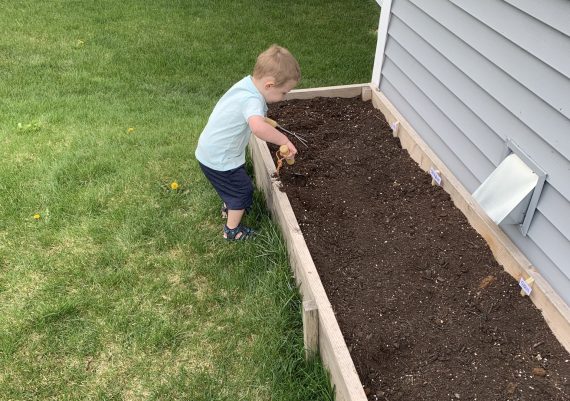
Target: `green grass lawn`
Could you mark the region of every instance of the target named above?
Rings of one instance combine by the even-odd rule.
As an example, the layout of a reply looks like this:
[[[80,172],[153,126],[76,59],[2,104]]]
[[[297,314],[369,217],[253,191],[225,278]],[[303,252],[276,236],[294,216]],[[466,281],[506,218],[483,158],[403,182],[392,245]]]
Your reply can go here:
[[[220,201],[199,170],[193,155],[197,138],[218,98],[236,81],[250,73],[258,53],[274,42],[288,47],[299,60],[303,75],[301,88],[367,82],[371,76],[379,11],[375,1],[337,0],[272,1],[186,0],[126,0],[120,1],[0,0],[0,400],[325,400],[333,397],[320,363],[304,363],[299,296],[293,282],[283,244],[258,193],[250,222],[263,233],[254,243],[229,244],[221,239]],[[181,186],[176,192],[169,187],[174,180]]]

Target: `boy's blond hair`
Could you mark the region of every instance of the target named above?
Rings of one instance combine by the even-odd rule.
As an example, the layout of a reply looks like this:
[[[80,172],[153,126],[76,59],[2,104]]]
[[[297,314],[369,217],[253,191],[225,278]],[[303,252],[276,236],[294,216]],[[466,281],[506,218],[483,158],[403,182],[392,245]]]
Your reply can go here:
[[[270,76],[274,78],[276,86],[280,86],[290,81],[294,81],[298,83],[301,77],[300,67],[297,61],[291,53],[285,48],[274,44],[258,56],[253,72],[253,77],[257,79]]]

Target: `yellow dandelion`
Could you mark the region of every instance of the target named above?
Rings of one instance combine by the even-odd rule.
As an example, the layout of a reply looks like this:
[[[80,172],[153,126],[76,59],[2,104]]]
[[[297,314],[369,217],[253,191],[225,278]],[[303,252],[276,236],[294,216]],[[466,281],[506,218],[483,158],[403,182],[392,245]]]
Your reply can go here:
[[[35,213],[33,217],[35,220],[39,220],[41,217],[41,215],[37,213],[36,214]]]
[[[170,184],[170,188],[173,190],[177,190],[179,188],[179,184],[175,181]]]
[[[131,127],[130,127],[127,129],[127,133],[133,133],[135,130],[135,128]]]

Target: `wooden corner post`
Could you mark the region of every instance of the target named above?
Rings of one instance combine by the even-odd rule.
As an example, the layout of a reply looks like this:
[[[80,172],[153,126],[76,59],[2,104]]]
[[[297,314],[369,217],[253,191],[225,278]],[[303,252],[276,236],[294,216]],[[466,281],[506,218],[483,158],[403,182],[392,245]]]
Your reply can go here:
[[[306,360],[310,360],[317,354],[319,345],[319,329],[318,310],[316,302],[313,300],[303,301],[302,307],[303,311],[302,316],[303,326],[305,357]]]

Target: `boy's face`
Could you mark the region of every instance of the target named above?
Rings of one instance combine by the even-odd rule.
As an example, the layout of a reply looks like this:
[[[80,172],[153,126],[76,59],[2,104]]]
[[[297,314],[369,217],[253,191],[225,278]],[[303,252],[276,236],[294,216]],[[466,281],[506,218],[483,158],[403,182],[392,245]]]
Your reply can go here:
[[[263,87],[264,90],[262,94],[264,97],[267,103],[273,103],[278,102],[284,100],[286,94],[292,90],[296,86],[297,82],[292,80],[286,82],[286,83],[279,86],[276,86],[273,80],[266,80]]]

